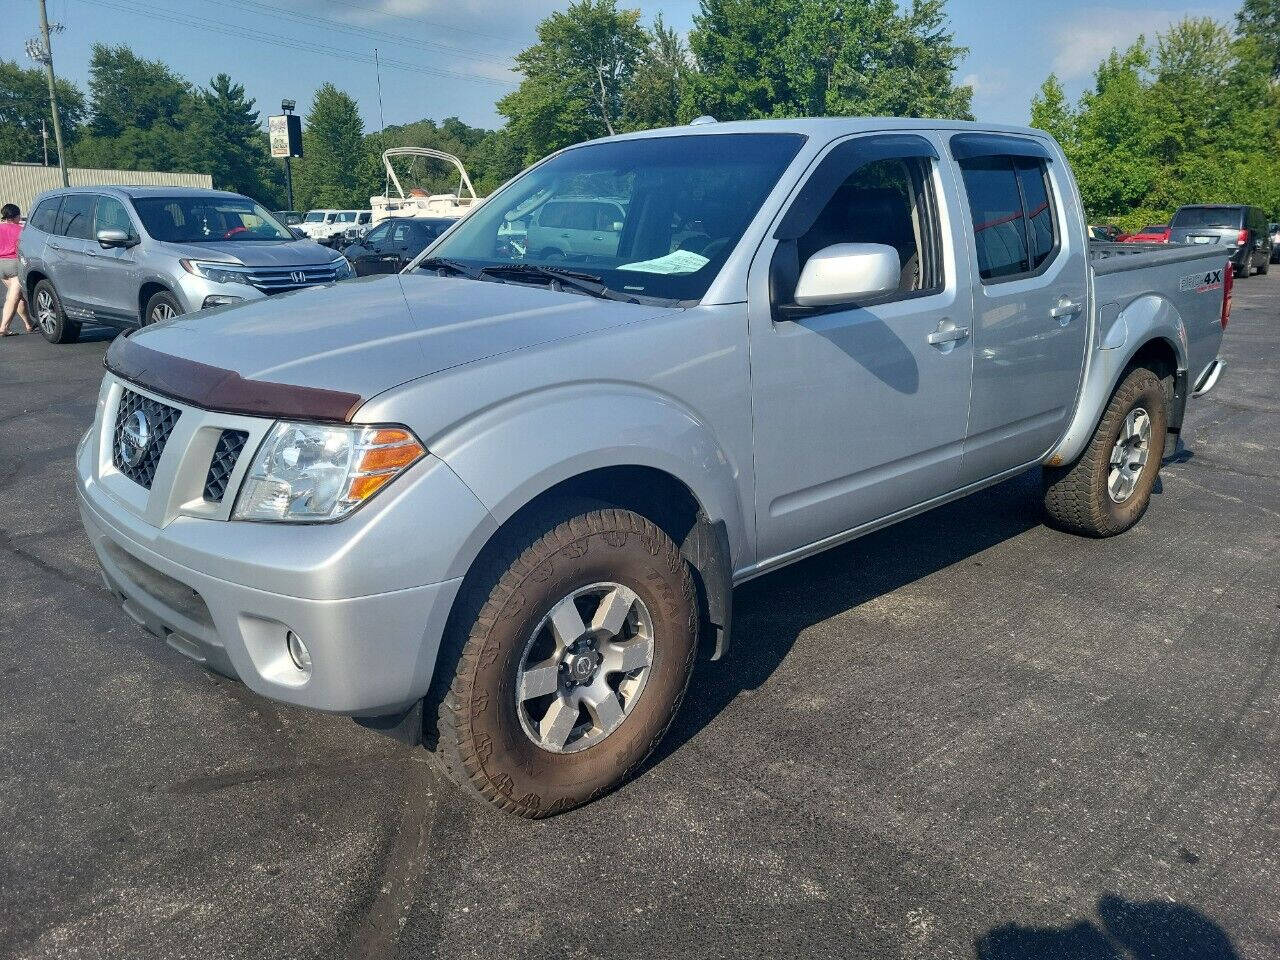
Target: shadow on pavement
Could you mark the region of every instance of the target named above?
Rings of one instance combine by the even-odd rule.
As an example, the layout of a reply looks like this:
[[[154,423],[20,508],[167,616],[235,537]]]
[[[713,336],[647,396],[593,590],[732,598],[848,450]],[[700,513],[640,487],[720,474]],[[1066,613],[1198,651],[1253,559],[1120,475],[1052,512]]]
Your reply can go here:
[[[757,689],[770,678],[804,629],[963,560],[1041,524],[1041,471],[1033,471],[748,583],[735,590],[733,635],[730,650],[724,662],[699,664],[680,714],[650,762],[654,765],[677,750],[727,707],[741,691]]]
[[[978,960],[1238,960],[1239,956],[1226,932],[1217,924],[1194,908],[1164,901],[1130,901],[1108,893],[1099,899],[1097,908],[1099,923],[1082,920],[1063,928],[1040,928],[1009,925],[994,929],[975,942],[975,954]]]

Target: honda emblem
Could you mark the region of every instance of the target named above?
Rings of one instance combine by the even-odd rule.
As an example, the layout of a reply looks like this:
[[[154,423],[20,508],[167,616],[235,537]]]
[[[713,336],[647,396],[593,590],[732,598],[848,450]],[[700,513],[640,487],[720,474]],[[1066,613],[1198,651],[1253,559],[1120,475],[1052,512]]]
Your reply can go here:
[[[300,284],[305,283],[307,278],[305,272],[301,271],[292,271],[290,275],[293,282]]]

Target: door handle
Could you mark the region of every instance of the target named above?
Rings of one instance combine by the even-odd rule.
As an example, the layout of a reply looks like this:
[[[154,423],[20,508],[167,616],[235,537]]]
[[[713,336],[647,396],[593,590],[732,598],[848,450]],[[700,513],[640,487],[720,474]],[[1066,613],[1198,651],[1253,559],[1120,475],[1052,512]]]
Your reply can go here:
[[[969,327],[953,327],[948,329],[940,329],[928,334],[926,340],[931,345],[938,345],[956,342],[966,339],[969,335]]]
[[[1082,311],[1083,307],[1081,303],[1069,300],[1065,296],[1059,299],[1057,305],[1050,309],[1050,316],[1065,322]]]

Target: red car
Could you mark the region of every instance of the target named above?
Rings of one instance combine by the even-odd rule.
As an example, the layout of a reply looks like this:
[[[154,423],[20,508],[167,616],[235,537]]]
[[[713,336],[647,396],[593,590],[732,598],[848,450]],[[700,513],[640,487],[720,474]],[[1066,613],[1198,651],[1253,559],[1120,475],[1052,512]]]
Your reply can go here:
[[[1116,241],[1123,243],[1168,243],[1170,236],[1170,225],[1149,225],[1134,233],[1121,235]]]

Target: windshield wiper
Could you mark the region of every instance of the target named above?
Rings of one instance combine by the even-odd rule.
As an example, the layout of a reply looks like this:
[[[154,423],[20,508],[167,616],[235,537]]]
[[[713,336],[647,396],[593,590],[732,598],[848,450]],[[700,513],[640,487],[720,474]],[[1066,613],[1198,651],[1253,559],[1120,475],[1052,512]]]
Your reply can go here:
[[[612,290],[601,282],[601,276],[564,268],[542,266],[528,263],[492,264],[481,269],[479,273],[497,278],[504,274],[512,274],[518,277],[537,278],[545,278],[553,289],[559,287],[569,288],[598,298],[640,304],[639,298]]]
[[[446,258],[430,257],[423,260],[417,265],[416,269],[422,269],[451,272],[465,277],[472,280],[488,280],[503,282],[498,278],[487,278],[483,273],[458,261]]]

